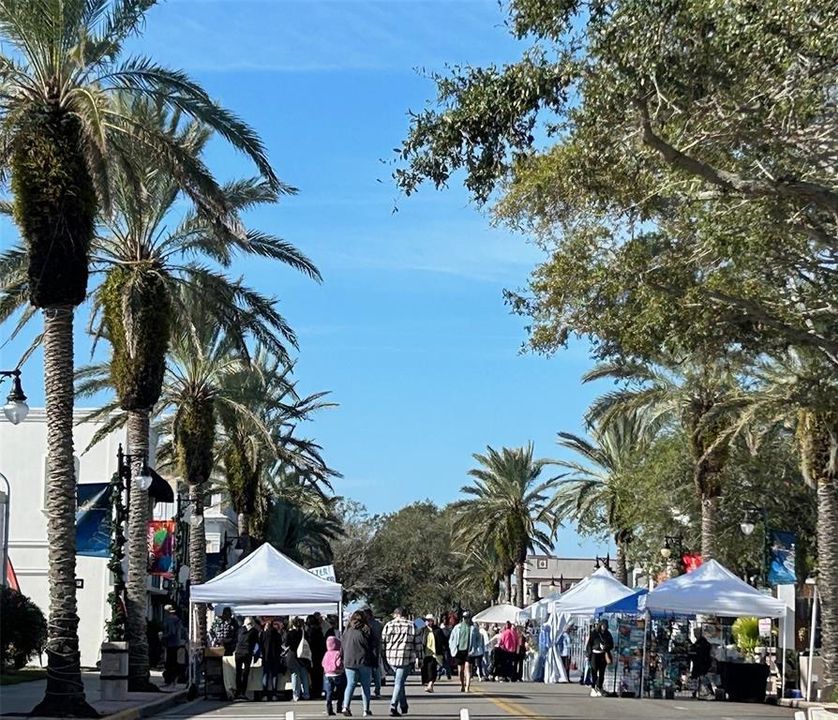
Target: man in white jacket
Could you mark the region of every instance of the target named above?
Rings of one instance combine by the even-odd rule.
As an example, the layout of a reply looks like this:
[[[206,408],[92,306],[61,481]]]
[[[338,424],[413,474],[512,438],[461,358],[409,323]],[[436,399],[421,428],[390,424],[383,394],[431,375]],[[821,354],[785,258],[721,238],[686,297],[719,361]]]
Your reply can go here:
[[[449,642],[450,655],[456,659],[459,669],[461,692],[468,692],[470,688],[471,674],[478,658],[484,654],[485,650],[483,639],[477,626],[472,623],[471,615],[468,611],[464,611],[460,622],[452,630]]]

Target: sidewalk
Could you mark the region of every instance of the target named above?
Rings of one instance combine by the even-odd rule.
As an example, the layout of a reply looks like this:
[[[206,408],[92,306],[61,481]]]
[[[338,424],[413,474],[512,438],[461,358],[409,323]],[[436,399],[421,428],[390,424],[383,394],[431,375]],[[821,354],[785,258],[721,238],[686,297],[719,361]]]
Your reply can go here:
[[[104,716],[109,716],[110,720],[134,720],[161,712],[186,699],[185,686],[180,685],[171,690],[162,690],[158,693],[129,693],[129,699],[124,702],[102,701],[100,693],[98,672],[84,672],[82,675],[87,701]],[[21,717],[26,716],[43,698],[46,686],[46,680],[41,680],[3,687],[0,699],[0,715]],[[151,681],[158,685],[162,685],[161,673],[152,673]]]

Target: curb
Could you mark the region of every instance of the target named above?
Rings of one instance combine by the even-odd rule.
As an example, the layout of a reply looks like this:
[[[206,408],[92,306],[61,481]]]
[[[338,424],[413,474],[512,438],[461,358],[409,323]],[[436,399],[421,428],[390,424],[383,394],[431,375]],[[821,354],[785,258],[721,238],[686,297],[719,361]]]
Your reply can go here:
[[[778,701],[778,705],[785,707],[796,709],[801,709],[822,708],[831,711],[838,711],[838,703],[830,703],[811,701],[807,701],[802,699],[784,698]]]
[[[108,720],[135,720],[152,716],[169,709],[174,706],[186,701],[187,695],[187,689],[174,692],[168,693],[162,698],[131,708],[119,711],[115,713],[102,716]]]

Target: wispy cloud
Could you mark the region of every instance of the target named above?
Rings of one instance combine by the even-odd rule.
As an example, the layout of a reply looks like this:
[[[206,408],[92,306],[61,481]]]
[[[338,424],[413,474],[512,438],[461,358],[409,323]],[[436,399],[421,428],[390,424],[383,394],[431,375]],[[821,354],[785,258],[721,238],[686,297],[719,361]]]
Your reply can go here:
[[[345,70],[408,70],[416,66],[439,67],[441,62],[480,61],[497,55],[498,40],[507,36],[499,26],[503,16],[494,0],[177,0],[159,6],[149,13],[149,32],[140,42],[142,47],[174,65],[194,71],[213,72],[267,71],[276,72],[311,72]],[[458,27],[457,43],[451,33],[438,32],[441,22]],[[492,37],[492,27],[497,28],[497,37]]]

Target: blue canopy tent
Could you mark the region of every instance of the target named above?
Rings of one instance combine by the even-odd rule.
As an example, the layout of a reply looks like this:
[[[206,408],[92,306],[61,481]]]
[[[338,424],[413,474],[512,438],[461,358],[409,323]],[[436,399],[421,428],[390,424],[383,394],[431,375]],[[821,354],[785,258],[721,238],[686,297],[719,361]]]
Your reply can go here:
[[[598,607],[595,611],[595,616],[606,614],[640,614],[639,603],[640,597],[646,595],[650,590],[642,588],[636,591],[632,594],[604,606]]]

